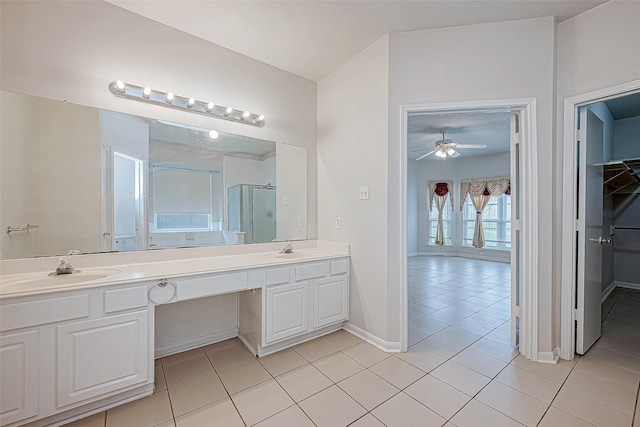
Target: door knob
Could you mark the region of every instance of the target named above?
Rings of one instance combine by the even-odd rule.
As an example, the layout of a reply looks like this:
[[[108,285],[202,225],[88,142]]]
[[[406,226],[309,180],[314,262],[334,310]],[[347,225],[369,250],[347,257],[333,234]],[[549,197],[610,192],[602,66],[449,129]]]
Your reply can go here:
[[[598,237],[597,239],[594,238],[588,240],[599,244],[607,243],[605,244],[610,244],[612,243],[612,239],[603,239],[602,237]]]

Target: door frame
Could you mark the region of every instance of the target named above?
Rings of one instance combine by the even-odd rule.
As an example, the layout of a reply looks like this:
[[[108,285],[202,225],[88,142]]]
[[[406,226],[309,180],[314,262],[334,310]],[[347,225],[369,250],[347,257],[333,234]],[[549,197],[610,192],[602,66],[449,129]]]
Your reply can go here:
[[[563,152],[563,166],[562,177],[563,181],[562,194],[563,200],[571,200],[571,203],[562,203],[562,247],[561,254],[562,264],[560,338],[560,358],[568,360],[574,359],[576,345],[574,327],[576,316],[575,302],[576,298],[576,264],[577,260],[576,241],[576,221],[577,207],[575,202],[578,190],[575,179],[577,170],[576,151],[578,112],[578,108],[594,103],[635,93],[640,91],[640,79],[630,82],[594,91],[564,99]]]
[[[519,145],[522,164],[520,172],[520,191],[528,196],[521,198],[520,235],[521,248],[520,252],[521,262],[520,299],[519,352],[531,360],[552,363],[556,361],[553,354],[538,354],[538,286],[538,224],[536,220],[538,208],[537,123],[535,98],[471,101],[401,105],[401,190],[401,275],[402,279],[400,301],[400,343],[401,351],[407,351],[408,343],[408,291],[407,268],[407,135],[408,114],[417,112],[436,113],[448,113],[452,114],[470,112],[517,111],[521,120]]]

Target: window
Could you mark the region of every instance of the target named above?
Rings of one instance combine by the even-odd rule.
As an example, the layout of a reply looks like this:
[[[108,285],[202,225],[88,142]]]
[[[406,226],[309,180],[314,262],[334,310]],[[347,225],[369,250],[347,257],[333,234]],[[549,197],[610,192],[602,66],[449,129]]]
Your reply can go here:
[[[503,194],[499,196],[491,196],[482,214],[485,244],[485,248],[502,249],[511,249],[511,226],[510,222],[511,214],[511,204],[510,195]],[[467,193],[463,215],[463,246],[472,246],[475,223],[476,212],[469,195]]]
[[[153,221],[155,231],[186,231],[213,230],[214,205],[219,204],[213,199],[214,187],[214,172],[206,170],[200,170],[179,166],[165,166],[153,165]]]
[[[443,224],[445,241],[444,242],[445,246],[451,246],[451,219],[452,215],[451,200],[450,194],[446,201],[443,210]],[[435,200],[430,207],[429,212],[429,245],[435,245],[435,240],[437,228],[438,212],[435,206]]]

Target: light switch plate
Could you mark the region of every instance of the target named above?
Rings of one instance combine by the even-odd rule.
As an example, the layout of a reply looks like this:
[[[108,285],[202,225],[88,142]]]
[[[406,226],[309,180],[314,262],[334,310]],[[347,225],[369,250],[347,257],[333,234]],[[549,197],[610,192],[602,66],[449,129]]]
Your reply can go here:
[[[359,189],[359,200],[369,200],[369,186],[360,186]]]
[[[287,196],[283,196],[282,200],[282,204],[283,206],[287,206],[288,204],[288,198]]]
[[[339,215],[337,218],[336,216],[335,223],[335,227],[336,229],[340,229],[341,227],[341,219]]]

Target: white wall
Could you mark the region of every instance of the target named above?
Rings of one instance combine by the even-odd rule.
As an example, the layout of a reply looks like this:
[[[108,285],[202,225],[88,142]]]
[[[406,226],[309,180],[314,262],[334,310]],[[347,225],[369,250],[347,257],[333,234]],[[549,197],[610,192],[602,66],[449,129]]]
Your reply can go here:
[[[552,188],[553,178],[547,166],[553,162],[554,115],[555,23],[553,17],[528,20],[390,34],[389,124],[388,163],[389,178],[388,219],[388,276],[389,292],[388,309],[393,315],[388,324],[391,340],[399,339],[399,315],[401,273],[400,218],[401,198],[400,194],[401,136],[400,105],[475,100],[487,100],[521,98],[536,98],[539,183],[538,199],[540,207],[537,217],[541,234],[536,237],[540,248],[539,255],[539,351],[552,351],[550,308],[552,304],[551,296],[551,233],[553,200],[548,190]]]
[[[506,152],[492,155],[465,157],[444,160],[430,160],[418,162],[415,166],[418,170],[416,199],[415,203],[418,207],[418,252],[428,254],[452,254],[485,259],[495,259],[501,261],[509,261],[509,251],[490,249],[478,249],[470,247],[463,247],[461,239],[462,221],[462,212],[460,212],[460,182],[465,179],[510,177],[510,154]],[[453,197],[452,204],[454,209],[452,223],[452,230],[454,234],[451,246],[437,246],[429,245],[429,216],[428,181],[453,181]],[[408,194],[407,205],[412,202],[412,197]],[[507,136],[510,134],[507,128]]]
[[[563,105],[564,99],[639,79],[640,55],[630,54],[637,51],[637,42],[640,38],[640,27],[637,20],[640,15],[640,2],[628,1],[611,1],[563,22],[558,25],[557,105],[558,105],[556,130],[559,143],[556,145],[554,167],[557,177],[561,177],[563,168],[563,142],[562,137],[565,124],[563,120]],[[560,333],[561,269],[563,261],[561,253],[562,207],[566,197],[562,192],[562,179],[554,179],[554,204],[553,253],[554,301],[557,305],[554,311],[555,341],[559,345]]]
[[[351,244],[350,297],[350,323],[388,342],[389,338],[387,264],[387,196],[388,72],[389,37],[385,36],[318,83],[318,238]],[[358,188],[362,185],[370,185],[370,200],[358,200]],[[341,217],[341,229],[335,229],[335,217]]]
[[[409,256],[416,255],[419,250],[419,246],[418,239],[420,231],[419,215],[420,209],[425,205],[420,205],[418,201],[418,175],[419,165],[415,162],[408,162],[407,167],[407,249],[407,253]]]
[[[308,148],[308,226],[310,238],[316,238],[316,87],[315,83],[104,2],[55,1],[48,2],[1,1],[0,85],[3,90],[67,101],[73,103],[209,128]],[[264,114],[267,124],[260,128],[114,97],[108,89],[108,84],[116,79],[186,95]]]

